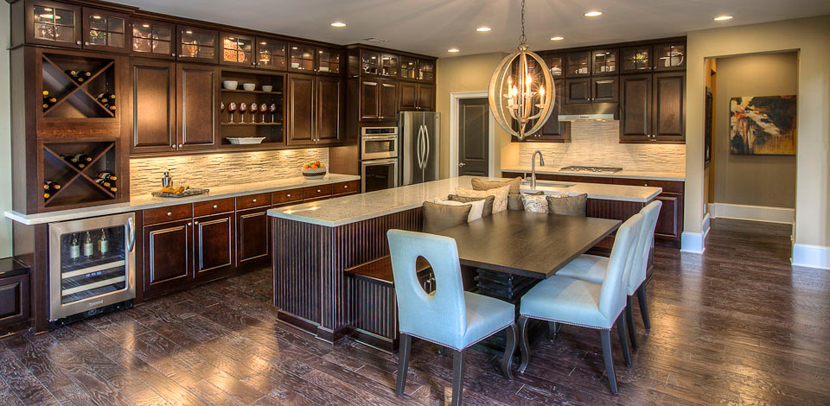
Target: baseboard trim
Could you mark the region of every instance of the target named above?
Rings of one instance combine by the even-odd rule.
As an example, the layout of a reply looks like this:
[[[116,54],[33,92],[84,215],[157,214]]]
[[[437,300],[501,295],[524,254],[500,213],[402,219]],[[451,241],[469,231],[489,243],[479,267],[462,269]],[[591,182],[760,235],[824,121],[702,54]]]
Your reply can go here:
[[[682,252],[698,254],[703,254],[705,249],[704,245],[704,241],[705,235],[701,232],[683,232],[681,236],[681,247],[680,251]]]
[[[712,218],[725,218],[767,222],[791,224],[794,222],[794,209],[786,208],[761,206],[743,205],[720,203],[709,203],[709,213]]]
[[[794,244],[792,252],[792,265],[797,266],[830,270],[830,247],[804,244]]]
[[[703,232],[702,232],[704,240],[708,234],[711,228],[710,223],[710,214],[707,212],[704,216],[702,224],[702,228]]]

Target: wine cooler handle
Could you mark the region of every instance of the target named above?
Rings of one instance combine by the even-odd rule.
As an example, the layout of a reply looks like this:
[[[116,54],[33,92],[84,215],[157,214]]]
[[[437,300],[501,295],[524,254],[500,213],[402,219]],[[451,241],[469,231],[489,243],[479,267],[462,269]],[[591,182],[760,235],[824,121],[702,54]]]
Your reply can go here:
[[[134,220],[132,217],[128,218],[127,229],[128,227],[129,238],[128,243],[127,252],[129,252],[133,251],[135,244],[135,227]]]

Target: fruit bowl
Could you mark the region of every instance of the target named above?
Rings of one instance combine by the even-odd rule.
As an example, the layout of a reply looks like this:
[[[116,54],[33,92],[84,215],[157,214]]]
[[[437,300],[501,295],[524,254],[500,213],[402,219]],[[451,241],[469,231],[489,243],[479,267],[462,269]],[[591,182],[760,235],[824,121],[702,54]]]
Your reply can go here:
[[[322,179],[326,175],[327,171],[326,166],[318,161],[315,161],[310,163],[304,164],[301,170],[303,175],[305,179]]]

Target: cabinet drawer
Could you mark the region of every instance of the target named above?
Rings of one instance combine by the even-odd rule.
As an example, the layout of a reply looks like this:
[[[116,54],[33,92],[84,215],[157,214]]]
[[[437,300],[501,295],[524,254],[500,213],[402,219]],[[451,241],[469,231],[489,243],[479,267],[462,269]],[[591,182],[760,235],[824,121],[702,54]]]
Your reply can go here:
[[[268,193],[259,194],[239,197],[236,198],[236,204],[237,210],[240,210],[258,207],[267,206],[271,205],[271,195]]]
[[[360,185],[359,181],[351,181],[338,183],[332,185],[332,194],[336,196],[341,195],[349,194],[358,193],[360,189]]]
[[[144,225],[149,225],[172,221],[187,219],[192,217],[192,204],[181,205],[143,210]]]
[[[0,278],[0,326],[8,325],[25,321],[29,319],[29,274],[23,274],[4,278]]]
[[[193,204],[193,213],[194,217],[200,217],[220,213],[234,211],[235,205],[235,200],[232,198],[223,199],[196,203]]]
[[[321,185],[319,186],[311,187],[307,187],[303,189],[303,197],[305,200],[331,196],[332,192],[332,185]]]
[[[663,192],[678,193],[683,193],[684,186],[684,182],[674,181],[653,180],[635,179],[628,179],[618,178],[614,180],[614,184],[625,185],[638,186],[659,187],[663,189]]]
[[[271,194],[272,204],[276,205],[293,202],[301,201],[303,198],[303,189],[292,189],[290,190],[286,190],[274,192]]]

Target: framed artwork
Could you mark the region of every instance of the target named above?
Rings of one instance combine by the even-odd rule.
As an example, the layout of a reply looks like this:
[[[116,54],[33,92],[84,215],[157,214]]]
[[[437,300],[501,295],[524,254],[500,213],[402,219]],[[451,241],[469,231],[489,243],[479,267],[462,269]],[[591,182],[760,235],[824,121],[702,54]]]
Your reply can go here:
[[[734,155],[795,155],[797,128],[797,96],[793,95],[783,96],[734,97],[730,101],[730,153]]]

